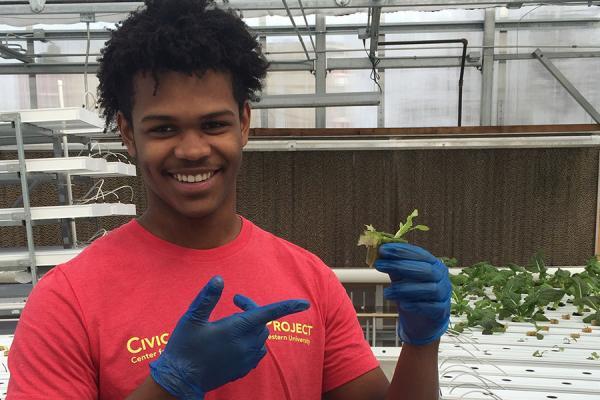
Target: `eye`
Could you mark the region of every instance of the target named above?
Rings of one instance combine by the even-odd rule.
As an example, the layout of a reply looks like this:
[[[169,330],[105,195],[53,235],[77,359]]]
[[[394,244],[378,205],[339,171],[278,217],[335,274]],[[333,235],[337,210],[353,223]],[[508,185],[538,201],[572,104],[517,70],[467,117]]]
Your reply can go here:
[[[202,129],[206,131],[213,132],[219,132],[223,131],[228,128],[230,124],[226,121],[219,121],[215,120],[213,121],[208,121],[203,123],[202,125]]]
[[[174,126],[170,125],[162,125],[154,127],[153,127],[149,129],[149,133],[155,136],[168,136],[174,134],[177,130]]]

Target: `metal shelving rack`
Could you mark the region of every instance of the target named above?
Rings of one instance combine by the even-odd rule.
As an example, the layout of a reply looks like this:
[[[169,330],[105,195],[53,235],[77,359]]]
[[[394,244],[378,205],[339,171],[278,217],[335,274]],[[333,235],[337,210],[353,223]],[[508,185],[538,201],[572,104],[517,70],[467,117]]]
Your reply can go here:
[[[104,122],[94,113],[82,108],[49,109],[27,110],[0,114],[0,144],[16,144],[18,159],[0,161],[0,183],[20,183],[23,207],[0,209],[0,227],[22,225],[26,228],[27,249],[0,249],[0,271],[21,271],[29,267],[32,285],[36,285],[38,278],[38,266],[52,266],[69,260],[80,252],[82,248],[74,248],[76,235],[73,218],[87,218],[114,215],[136,215],[135,204],[107,203],[73,204],[71,188],[71,175],[93,177],[136,176],[135,166],[119,162],[109,162],[103,158],[81,157],[68,157],[68,136],[72,141],[89,142],[89,137],[102,129]],[[66,193],[60,193],[60,206],[32,207],[29,195],[31,174],[39,174],[66,186]],[[59,221],[63,224],[63,247],[36,248],[33,235],[33,226],[37,223],[47,223]],[[27,159],[25,153],[25,145],[45,143],[53,143],[55,156],[63,153],[65,157],[34,159]]]

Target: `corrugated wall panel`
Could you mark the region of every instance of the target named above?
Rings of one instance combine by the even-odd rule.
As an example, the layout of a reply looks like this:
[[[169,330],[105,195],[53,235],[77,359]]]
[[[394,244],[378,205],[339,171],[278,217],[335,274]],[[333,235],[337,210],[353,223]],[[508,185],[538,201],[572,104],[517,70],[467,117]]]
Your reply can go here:
[[[594,149],[528,149],[524,150],[477,150],[281,152],[245,152],[238,188],[238,211],[266,229],[316,253],[332,267],[363,267],[365,250],[356,246],[357,237],[367,222],[382,230],[393,231],[399,221],[417,207],[420,211],[418,222],[431,226],[431,232],[412,234],[410,240],[429,249],[436,255],[454,256],[466,264],[486,259],[499,264],[511,262],[525,263],[534,252],[543,251],[549,263],[556,265],[580,265],[593,254],[598,173],[598,151]],[[111,217],[94,220],[77,220],[78,236],[81,242],[92,236],[99,227],[111,229],[127,221],[130,217]],[[139,214],[146,208],[144,188],[140,178],[109,178],[104,187],[110,189],[126,184],[134,187]],[[60,245],[60,229],[54,225],[35,227],[36,245]],[[23,227],[1,228],[0,247],[25,246],[25,236]],[[57,204],[56,188],[51,184],[44,184],[34,190],[32,198],[36,205]],[[0,207],[9,207],[20,193],[19,186],[0,186]],[[75,196],[81,196],[88,190],[88,186],[75,185]],[[14,154],[3,152],[2,158],[12,158]],[[28,157],[39,157],[43,154],[32,154]]]

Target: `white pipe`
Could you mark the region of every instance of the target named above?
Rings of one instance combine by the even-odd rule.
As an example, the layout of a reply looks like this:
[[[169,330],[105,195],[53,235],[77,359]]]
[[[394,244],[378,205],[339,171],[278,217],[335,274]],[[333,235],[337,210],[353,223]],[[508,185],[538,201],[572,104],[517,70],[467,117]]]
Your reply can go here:
[[[338,278],[342,283],[362,283],[381,284],[385,284],[390,283],[389,276],[374,269],[366,268],[342,268],[338,269],[332,269]]]
[[[57,82],[58,86],[59,104],[59,108],[64,108],[64,97],[63,86],[63,82],[62,80],[58,80]]]
[[[354,283],[377,284],[389,284],[390,282],[389,276],[374,269],[368,268],[334,268],[333,271],[342,283]],[[570,271],[572,273],[584,272],[584,267],[578,266],[561,266],[559,267],[548,267],[548,273],[555,273],[559,268]],[[451,268],[450,273],[454,275],[461,272],[463,268]]]

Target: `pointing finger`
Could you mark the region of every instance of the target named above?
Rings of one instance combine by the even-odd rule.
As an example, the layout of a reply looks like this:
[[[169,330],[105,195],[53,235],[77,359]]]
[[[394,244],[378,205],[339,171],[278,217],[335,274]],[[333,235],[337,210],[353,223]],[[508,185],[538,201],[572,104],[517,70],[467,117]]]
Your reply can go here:
[[[210,316],[221,296],[224,287],[224,283],[222,277],[214,275],[204,287],[191,304],[186,314],[189,314],[191,320],[198,322],[207,322]]]
[[[278,319],[284,316],[304,311],[310,307],[310,303],[305,300],[287,300],[256,308],[246,311],[246,316],[248,320],[256,326],[259,325],[263,325],[270,321]]]

